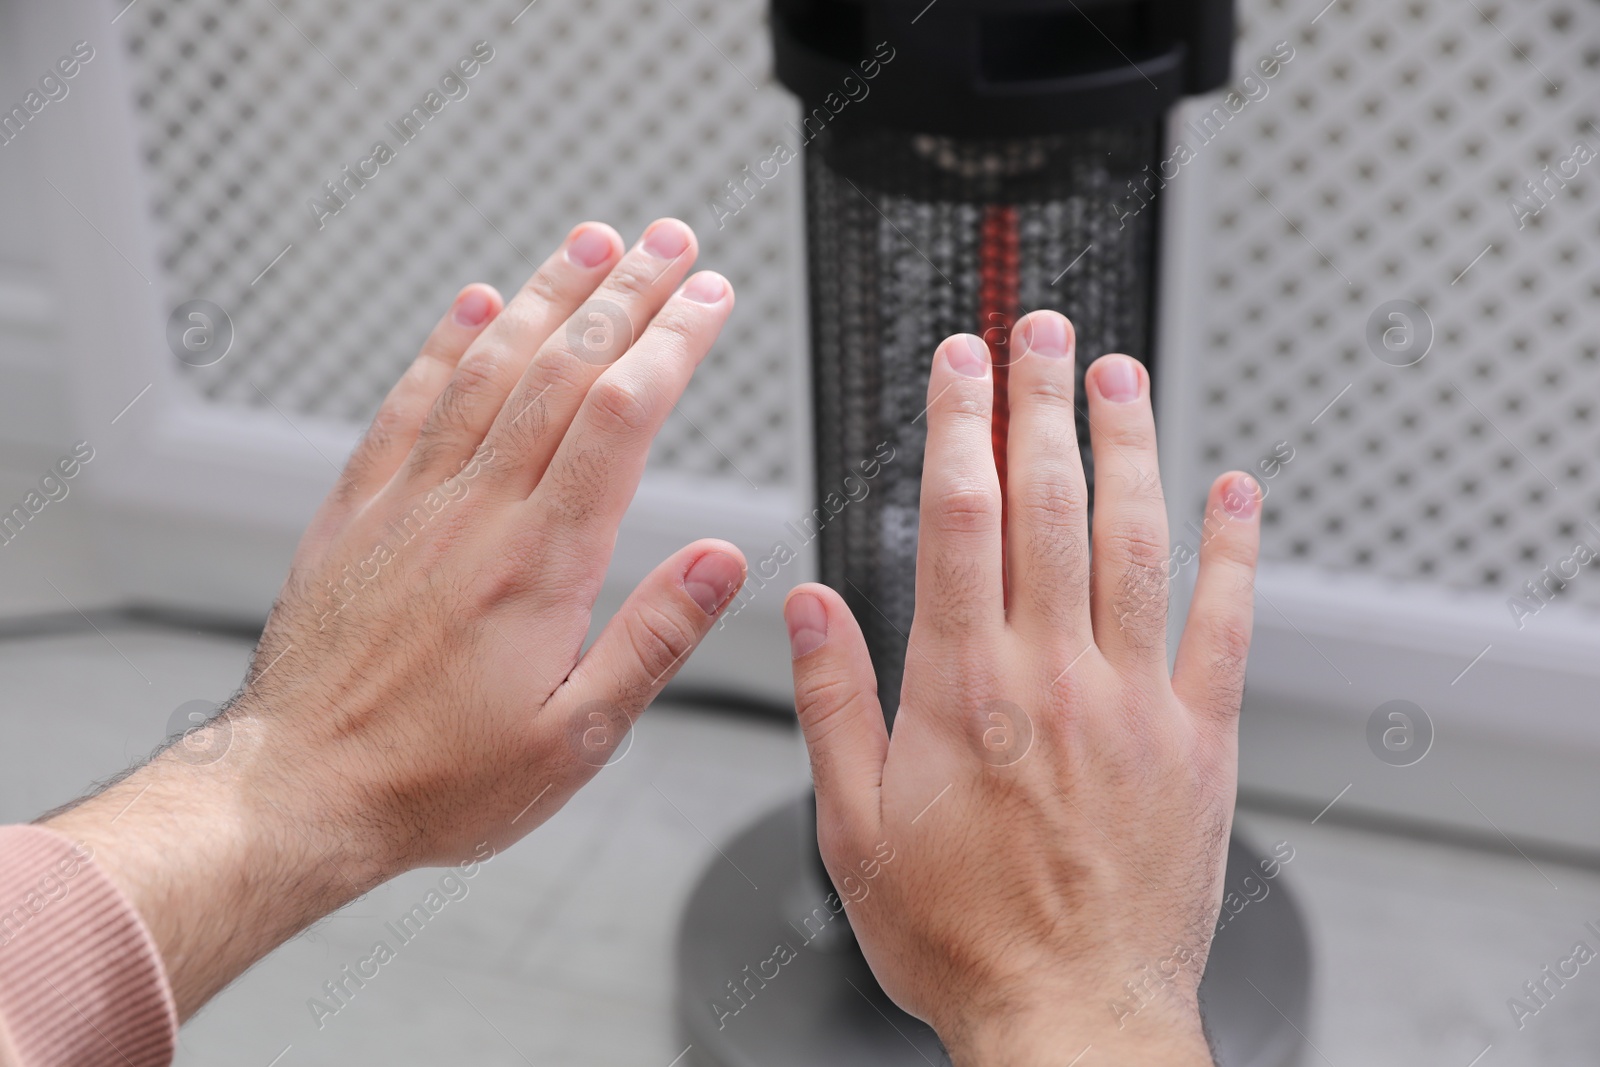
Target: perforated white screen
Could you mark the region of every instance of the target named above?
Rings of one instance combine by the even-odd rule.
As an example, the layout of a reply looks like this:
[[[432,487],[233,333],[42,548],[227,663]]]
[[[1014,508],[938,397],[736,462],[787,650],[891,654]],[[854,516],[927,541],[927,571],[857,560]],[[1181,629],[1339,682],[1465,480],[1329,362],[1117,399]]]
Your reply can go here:
[[[205,397],[222,404],[277,405],[284,413],[361,421],[368,417],[461,284],[486,279],[510,294],[577,220],[603,217],[632,240],[654,216],[675,213],[695,226],[703,241],[702,263],[729,274],[740,292],[737,315],[660,438],[652,462],[675,471],[767,486],[790,479],[797,443],[790,369],[801,337],[795,315],[792,214],[801,179],[792,167],[719,231],[707,201],[744,166],[767,155],[793,107],[772,80],[760,0],[610,0],[579,5],[551,0],[465,5],[439,0],[369,3],[293,0],[186,0],[132,5],[118,21],[132,56],[137,104],[169,307],[195,297],[211,300],[229,312],[238,333],[232,352],[218,364],[185,372]],[[336,213],[312,212],[308,199],[331,207],[324,186],[370,157],[379,140],[395,153]],[[494,56],[448,95],[438,83],[481,40]],[[432,90],[445,102],[406,143],[392,127]]]
[[[1209,182],[1204,222],[1202,396],[1168,400],[1199,403],[1199,454],[1210,469],[1253,464],[1285,440],[1296,455],[1272,483],[1265,551],[1273,558],[1512,596],[1583,542],[1600,548],[1600,531],[1586,524],[1600,509],[1600,291],[1598,161],[1589,163],[1522,228],[1507,200],[1570,157],[1577,142],[1600,151],[1600,4],[1568,0],[1508,4],[1479,0],[1340,0],[1330,5],[1246,0],[1238,55],[1241,74],[1285,40],[1296,52],[1263,99],[1249,104],[1201,151]],[[1436,332],[1431,352],[1414,367],[1380,363],[1364,338],[1371,313],[1390,300],[1412,300],[1427,311]],[[1579,581],[1562,595],[1566,601],[1600,607],[1600,583]]]

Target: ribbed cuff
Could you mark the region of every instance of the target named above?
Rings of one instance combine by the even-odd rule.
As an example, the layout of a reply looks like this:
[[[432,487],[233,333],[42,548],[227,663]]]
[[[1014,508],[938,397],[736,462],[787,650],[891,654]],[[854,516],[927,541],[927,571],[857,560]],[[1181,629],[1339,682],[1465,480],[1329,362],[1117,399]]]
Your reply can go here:
[[[133,905],[93,861],[88,849],[55,832],[35,826],[0,826],[0,1031],[0,1050],[9,1044],[21,1067],[167,1067],[174,1055],[177,1025],[175,1005],[155,943]]]

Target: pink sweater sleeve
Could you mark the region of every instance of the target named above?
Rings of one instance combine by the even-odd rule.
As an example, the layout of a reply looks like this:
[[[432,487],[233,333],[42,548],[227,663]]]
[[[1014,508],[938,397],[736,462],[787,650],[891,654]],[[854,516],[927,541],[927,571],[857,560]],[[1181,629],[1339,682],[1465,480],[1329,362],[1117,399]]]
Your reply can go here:
[[[90,857],[89,850],[52,831],[34,826],[0,826],[0,1065],[28,1067],[166,1067],[174,1055],[177,1025],[175,1006],[157,949],[135,908]]]

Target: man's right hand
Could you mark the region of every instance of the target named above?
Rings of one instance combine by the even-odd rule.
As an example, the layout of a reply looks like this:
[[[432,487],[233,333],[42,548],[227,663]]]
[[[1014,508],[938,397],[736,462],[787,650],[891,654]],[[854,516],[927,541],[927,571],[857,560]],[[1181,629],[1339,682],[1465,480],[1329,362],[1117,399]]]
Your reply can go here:
[[[976,336],[956,336],[942,344],[933,366],[922,494],[916,613],[893,736],[887,734],[863,633],[838,594],[822,585],[802,586],[787,601],[798,712],[813,766],[820,848],[870,965],[897,1004],[934,1025],[958,1065],[1065,1064],[1090,1047],[1083,1064],[1210,1065],[1195,997],[1219,907],[1236,782],[1237,724],[1251,624],[1261,491],[1248,475],[1224,474],[1210,490],[1196,593],[1173,672],[1167,661],[1168,525],[1160,487],[1148,375],[1126,356],[1105,356],[1089,368],[1086,389],[1096,476],[1091,558],[1086,486],[1075,429],[1073,333],[1055,313],[1037,313],[1020,322],[1009,385],[1008,479],[1004,509],[991,442],[993,383],[989,351]],[[1125,984],[1150,972],[1158,969],[1166,985],[1133,1011]]]

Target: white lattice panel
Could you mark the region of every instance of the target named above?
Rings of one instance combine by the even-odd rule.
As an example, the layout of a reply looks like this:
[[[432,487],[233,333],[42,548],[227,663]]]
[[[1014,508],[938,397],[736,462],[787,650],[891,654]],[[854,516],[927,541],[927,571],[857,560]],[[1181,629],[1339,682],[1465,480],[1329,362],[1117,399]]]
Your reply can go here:
[[[1296,456],[1271,484],[1266,551],[1269,558],[1511,596],[1582,542],[1600,549],[1600,530],[1587,525],[1600,511],[1600,220],[1600,160],[1589,163],[1522,229],[1508,202],[1521,186],[1567,159],[1578,142],[1600,152],[1600,4],[1571,0],[1503,4],[1480,0],[1338,0],[1334,4],[1244,0],[1238,60],[1241,73],[1285,39],[1297,52],[1263,98],[1248,105],[1200,152],[1209,170],[1202,302],[1198,452],[1208,469],[1251,465],[1286,440]],[[1364,339],[1373,310],[1392,300],[1412,300],[1428,312],[1435,334],[1430,354],[1414,367],[1386,366]],[[1600,582],[1578,578],[1562,600],[1600,607]]]
[[[719,232],[707,200],[743,167],[769,153],[792,107],[772,80],[760,0],[546,0],[464,4],[440,0],[370,3],[297,0],[148,0],[128,7],[118,21],[129,49],[168,308],[199,297],[225,308],[237,329],[233,350],[217,365],[184,370],[201,395],[218,404],[275,405],[287,414],[364,421],[461,284],[486,279],[509,294],[575,222],[590,216],[612,221],[631,241],[658,214],[678,214],[700,231],[703,263],[729,274],[739,290],[739,311],[657,444],[653,463],[675,471],[767,486],[791,479],[797,450],[792,369],[800,337],[790,256],[799,173],[786,173]],[[307,203],[371,155],[381,140],[395,153],[334,215],[314,212]],[[407,143],[391,127],[432,90],[445,102]],[[475,76],[441,90],[440,79],[482,40],[494,51]]]

